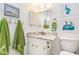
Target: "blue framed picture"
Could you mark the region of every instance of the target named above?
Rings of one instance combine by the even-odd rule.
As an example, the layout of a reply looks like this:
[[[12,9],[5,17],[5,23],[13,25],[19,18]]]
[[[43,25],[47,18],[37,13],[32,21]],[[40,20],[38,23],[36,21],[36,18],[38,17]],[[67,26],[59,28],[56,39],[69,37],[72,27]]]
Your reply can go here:
[[[18,18],[19,18],[19,14],[20,16],[19,12],[19,8],[17,8],[11,5],[5,3],[4,6],[4,15],[7,16]]]

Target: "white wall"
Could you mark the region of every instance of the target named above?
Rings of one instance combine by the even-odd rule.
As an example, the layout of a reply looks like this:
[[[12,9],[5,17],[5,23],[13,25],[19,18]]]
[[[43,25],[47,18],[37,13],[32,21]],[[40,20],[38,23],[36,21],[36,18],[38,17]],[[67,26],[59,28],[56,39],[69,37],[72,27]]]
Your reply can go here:
[[[78,14],[79,10],[78,4],[79,6],[79,4],[76,3],[72,4],[74,3],[70,4],[59,4],[60,6],[61,7],[57,10],[59,10],[59,14],[58,25],[58,31],[57,31],[60,36],[64,35],[67,36],[71,36],[71,38],[73,34],[74,37],[78,37],[79,39],[79,24],[78,26],[79,22],[79,12]],[[75,30],[69,31],[64,31],[62,30],[63,26],[65,23],[65,21],[72,21],[75,27]],[[65,12],[65,5],[68,5],[71,9],[71,14],[70,15],[66,15]]]

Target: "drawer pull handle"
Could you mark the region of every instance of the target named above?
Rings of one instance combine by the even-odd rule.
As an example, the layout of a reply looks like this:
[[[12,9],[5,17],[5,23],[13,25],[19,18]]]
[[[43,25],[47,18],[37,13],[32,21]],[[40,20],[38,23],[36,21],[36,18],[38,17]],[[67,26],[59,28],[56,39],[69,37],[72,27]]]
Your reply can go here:
[[[32,46],[34,46],[33,44]]]
[[[48,40],[47,43],[48,44],[49,44]]]
[[[42,48],[45,50],[45,47]]]
[[[52,45],[47,45],[47,48],[50,48],[51,46]]]
[[[36,47],[38,47],[37,45]]]
[[[50,48],[48,45],[47,48]]]

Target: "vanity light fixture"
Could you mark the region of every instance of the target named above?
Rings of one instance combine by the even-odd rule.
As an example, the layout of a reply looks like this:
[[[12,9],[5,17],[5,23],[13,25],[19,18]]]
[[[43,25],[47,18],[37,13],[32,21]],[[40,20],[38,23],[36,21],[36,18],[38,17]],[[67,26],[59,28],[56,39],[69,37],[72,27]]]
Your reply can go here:
[[[27,6],[27,10],[29,11],[38,12],[42,12],[48,10],[52,7],[52,4],[50,3],[28,3]]]

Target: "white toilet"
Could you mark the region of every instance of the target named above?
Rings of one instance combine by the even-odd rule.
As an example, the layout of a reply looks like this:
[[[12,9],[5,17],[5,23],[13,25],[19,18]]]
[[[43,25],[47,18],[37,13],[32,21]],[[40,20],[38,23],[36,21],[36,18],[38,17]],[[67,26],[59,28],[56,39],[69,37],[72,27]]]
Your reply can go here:
[[[68,37],[70,38],[66,37],[62,37],[61,39],[60,37],[60,45],[62,49],[62,52],[61,50],[60,55],[75,55],[74,51],[75,53],[77,51],[79,46],[79,42],[78,38],[72,38]]]

